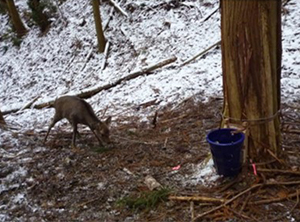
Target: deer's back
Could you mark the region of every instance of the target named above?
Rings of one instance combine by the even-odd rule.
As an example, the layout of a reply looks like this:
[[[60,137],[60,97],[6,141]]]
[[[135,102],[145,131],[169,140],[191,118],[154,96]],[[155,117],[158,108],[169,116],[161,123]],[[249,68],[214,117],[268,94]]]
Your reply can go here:
[[[78,97],[74,96],[64,96],[57,99],[54,104],[54,107],[56,111],[56,115],[59,115],[61,119],[62,118],[66,118],[70,121],[81,123],[87,125],[89,125],[90,122],[99,121],[94,112],[91,106],[84,100]]]

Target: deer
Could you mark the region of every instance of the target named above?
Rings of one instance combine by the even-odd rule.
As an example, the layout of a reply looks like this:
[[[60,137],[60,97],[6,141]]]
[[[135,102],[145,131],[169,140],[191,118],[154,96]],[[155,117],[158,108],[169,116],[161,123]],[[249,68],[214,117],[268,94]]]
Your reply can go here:
[[[79,134],[77,128],[77,124],[82,124],[88,126],[95,136],[99,142],[100,147],[106,144],[110,143],[109,132],[109,126],[111,123],[111,117],[109,117],[103,122],[100,121],[96,115],[90,104],[84,100],[76,96],[63,96],[56,99],[53,106],[55,109],[55,114],[50,124],[46,135],[44,139],[44,143],[46,143],[47,138],[51,130],[57,122],[65,118],[69,121],[73,128],[73,135],[71,144],[72,148],[76,148],[76,134],[80,135]]]

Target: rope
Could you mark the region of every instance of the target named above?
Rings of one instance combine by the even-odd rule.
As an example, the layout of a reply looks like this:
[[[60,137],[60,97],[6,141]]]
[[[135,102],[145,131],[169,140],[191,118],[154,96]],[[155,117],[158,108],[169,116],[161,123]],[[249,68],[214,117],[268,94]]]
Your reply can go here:
[[[222,113],[222,118],[225,120],[232,120],[238,122],[249,122],[247,123],[254,122],[261,122],[265,123],[270,121],[276,118],[281,112],[280,108],[276,113],[271,116],[263,118],[255,119],[241,119],[229,117],[230,116],[224,116]]]

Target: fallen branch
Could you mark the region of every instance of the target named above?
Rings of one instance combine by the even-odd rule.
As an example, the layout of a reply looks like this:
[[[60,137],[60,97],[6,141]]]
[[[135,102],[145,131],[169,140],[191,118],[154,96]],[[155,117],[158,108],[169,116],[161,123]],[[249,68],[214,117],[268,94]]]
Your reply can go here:
[[[114,9],[112,8],[111,8],[108,18],[103,27],[104,32],[107,28],[109,23],[112,18]]]
[[[203,55],[213,48],[217,46],[221,43],[221,40],[217,42],[206,49],[193,57],[185,61],[181,64],[178,66],[181,67],[189,63],[199,57]]]
[[[20,109],[21,112],[22,110],[30,108],[34,103],[35,102],[40,98],[40,96],[36,96],[33,100]]]
[[[157,63],[158,64],[151,65],[145,68],[141,68],[140,70],[133,72],[130,74],[112,83],[99,87],[92,89],[88,91],[82,92],[75,95],[81,98],[89,98],[94,95],[100,92],[100,91],[107,90],[116,86],[122,83],[122,82],[131,80],[138,77],[142,75],[150,75],[152,71],[167,65],[176,61],[178,59],[175,57],[171,57],[171,58],[163,60]],[[43,103],[35,105],[31,108],[40,109],[53,106],[55,100],[54,100]],[[2,114],[5,115],[12,113],[14,113],[20,110],[20,108],[16,108],[18,109],[7,110],[9,111],[3,111]]]
[[[270,149],[267,149],[268,153],[281,164],[284,164],[284,161],[279,159],[276,155],[277,154],[273,153]]]
[[[213,9],[211,13],[200,21],[202,23],[206,21],[211,17],[213,16],[211,15],[213,15],[219,10],[219,6],[218,6],[214,9]]]
[[[266,185],[299,185],[300,183],[300,181],[274,181],[270,182],[267,182]]]
[[[226,201],[226,199],[220,198],[207,197],[201,196],[169,196],[168,200],[185,201],[193,201],[202,202],[219,203],[225,203]]]
[[[83,98],[88,98],[100,92],[101,91],[109,89],[118,85],[125,81],[127,81],[138,77],[142,75],[149,75],[151,71],[160,68],[176,61],[178,59],[175,57],[174,57],[158,62],[157,64],[151,65],[145,68],[143,68],[128,75],[118,80],[113,83],[108,84],[104,86],[98,87],[89,91],[83,92],[77,95],[78,97]]]
[[[294,129],[284,129],[283,132],[285,133],[289,133],[300,134],[300,130]]]
[[[109,0],[118,11],[125,16],[128,17],[128,15],[117,3],[113,0]]]
[[[169,119],[167,119],[159,122],[162,124],[164,124],[168,122],[175,121],[176,120],[186,118],[184,117],[188,116],[188,114],[184,114],[180,115],[180,116]]]
[[[75,52],[72,57],[69,61],[68,64],[67,64],[62,72],[63,75],[65,72],[74,60],[78,53],[76,52]]]
[[[85,59],[83,66],[80,71],[82,72],[85,68],[90,59],[91,59],[93,51],[93,47],[91,47],[91,48]]]
[[[260,187],[264,185],[262,184],[257,184],[243,191],[232,198],[221,205],[205,212],[197,216],[194,220],[200,219],[200,218],[205,216],[218,210],[224,207],[235,200],[236,199],[241,196],[248,192],[249,192],[254,189]]]
[[[273,219],[273,221],[277,221],[283,218],[289,216],[287,215],[291,215],[294,210],[295,210],[299,203],[299,190],[295,191],[297,192],[297,200],[295,204],[291,209],[292,210],[287,211],[287,212],[281,215],[276,218]]]
[[[242,213],[230,208],[230,207],[225,206],[227,210],[231,211],[232,212],[236,215],[247,220],[247,221],[252,220],[254,219],[252,218],[251,218],[248,216]]]
[[[284,197],[280,197],[271,199],[268,199],[256,201],[249,202],[248,204],[252,205],[267,204],[273,203],[275,202],[279,202],[283,200],[292,198],[297,197],[299,196],[299,192],[300,190],[295,191],[297,192],[291,194]]]

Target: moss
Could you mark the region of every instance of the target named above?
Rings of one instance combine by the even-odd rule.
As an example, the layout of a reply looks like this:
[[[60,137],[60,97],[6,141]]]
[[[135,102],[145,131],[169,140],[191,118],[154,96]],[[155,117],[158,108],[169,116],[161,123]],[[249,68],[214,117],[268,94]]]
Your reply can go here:
[[[149,210],[154,208],[157,207],[159,203],[166,201],[171,192],[171,189],[167,188],[160,188],[162,189],[152,191],[144,192],[141,193],[137,196],[135,196],[125,197],[117,201],[117,205],[124,207],[128,207],[129,209],[136,210]]]

